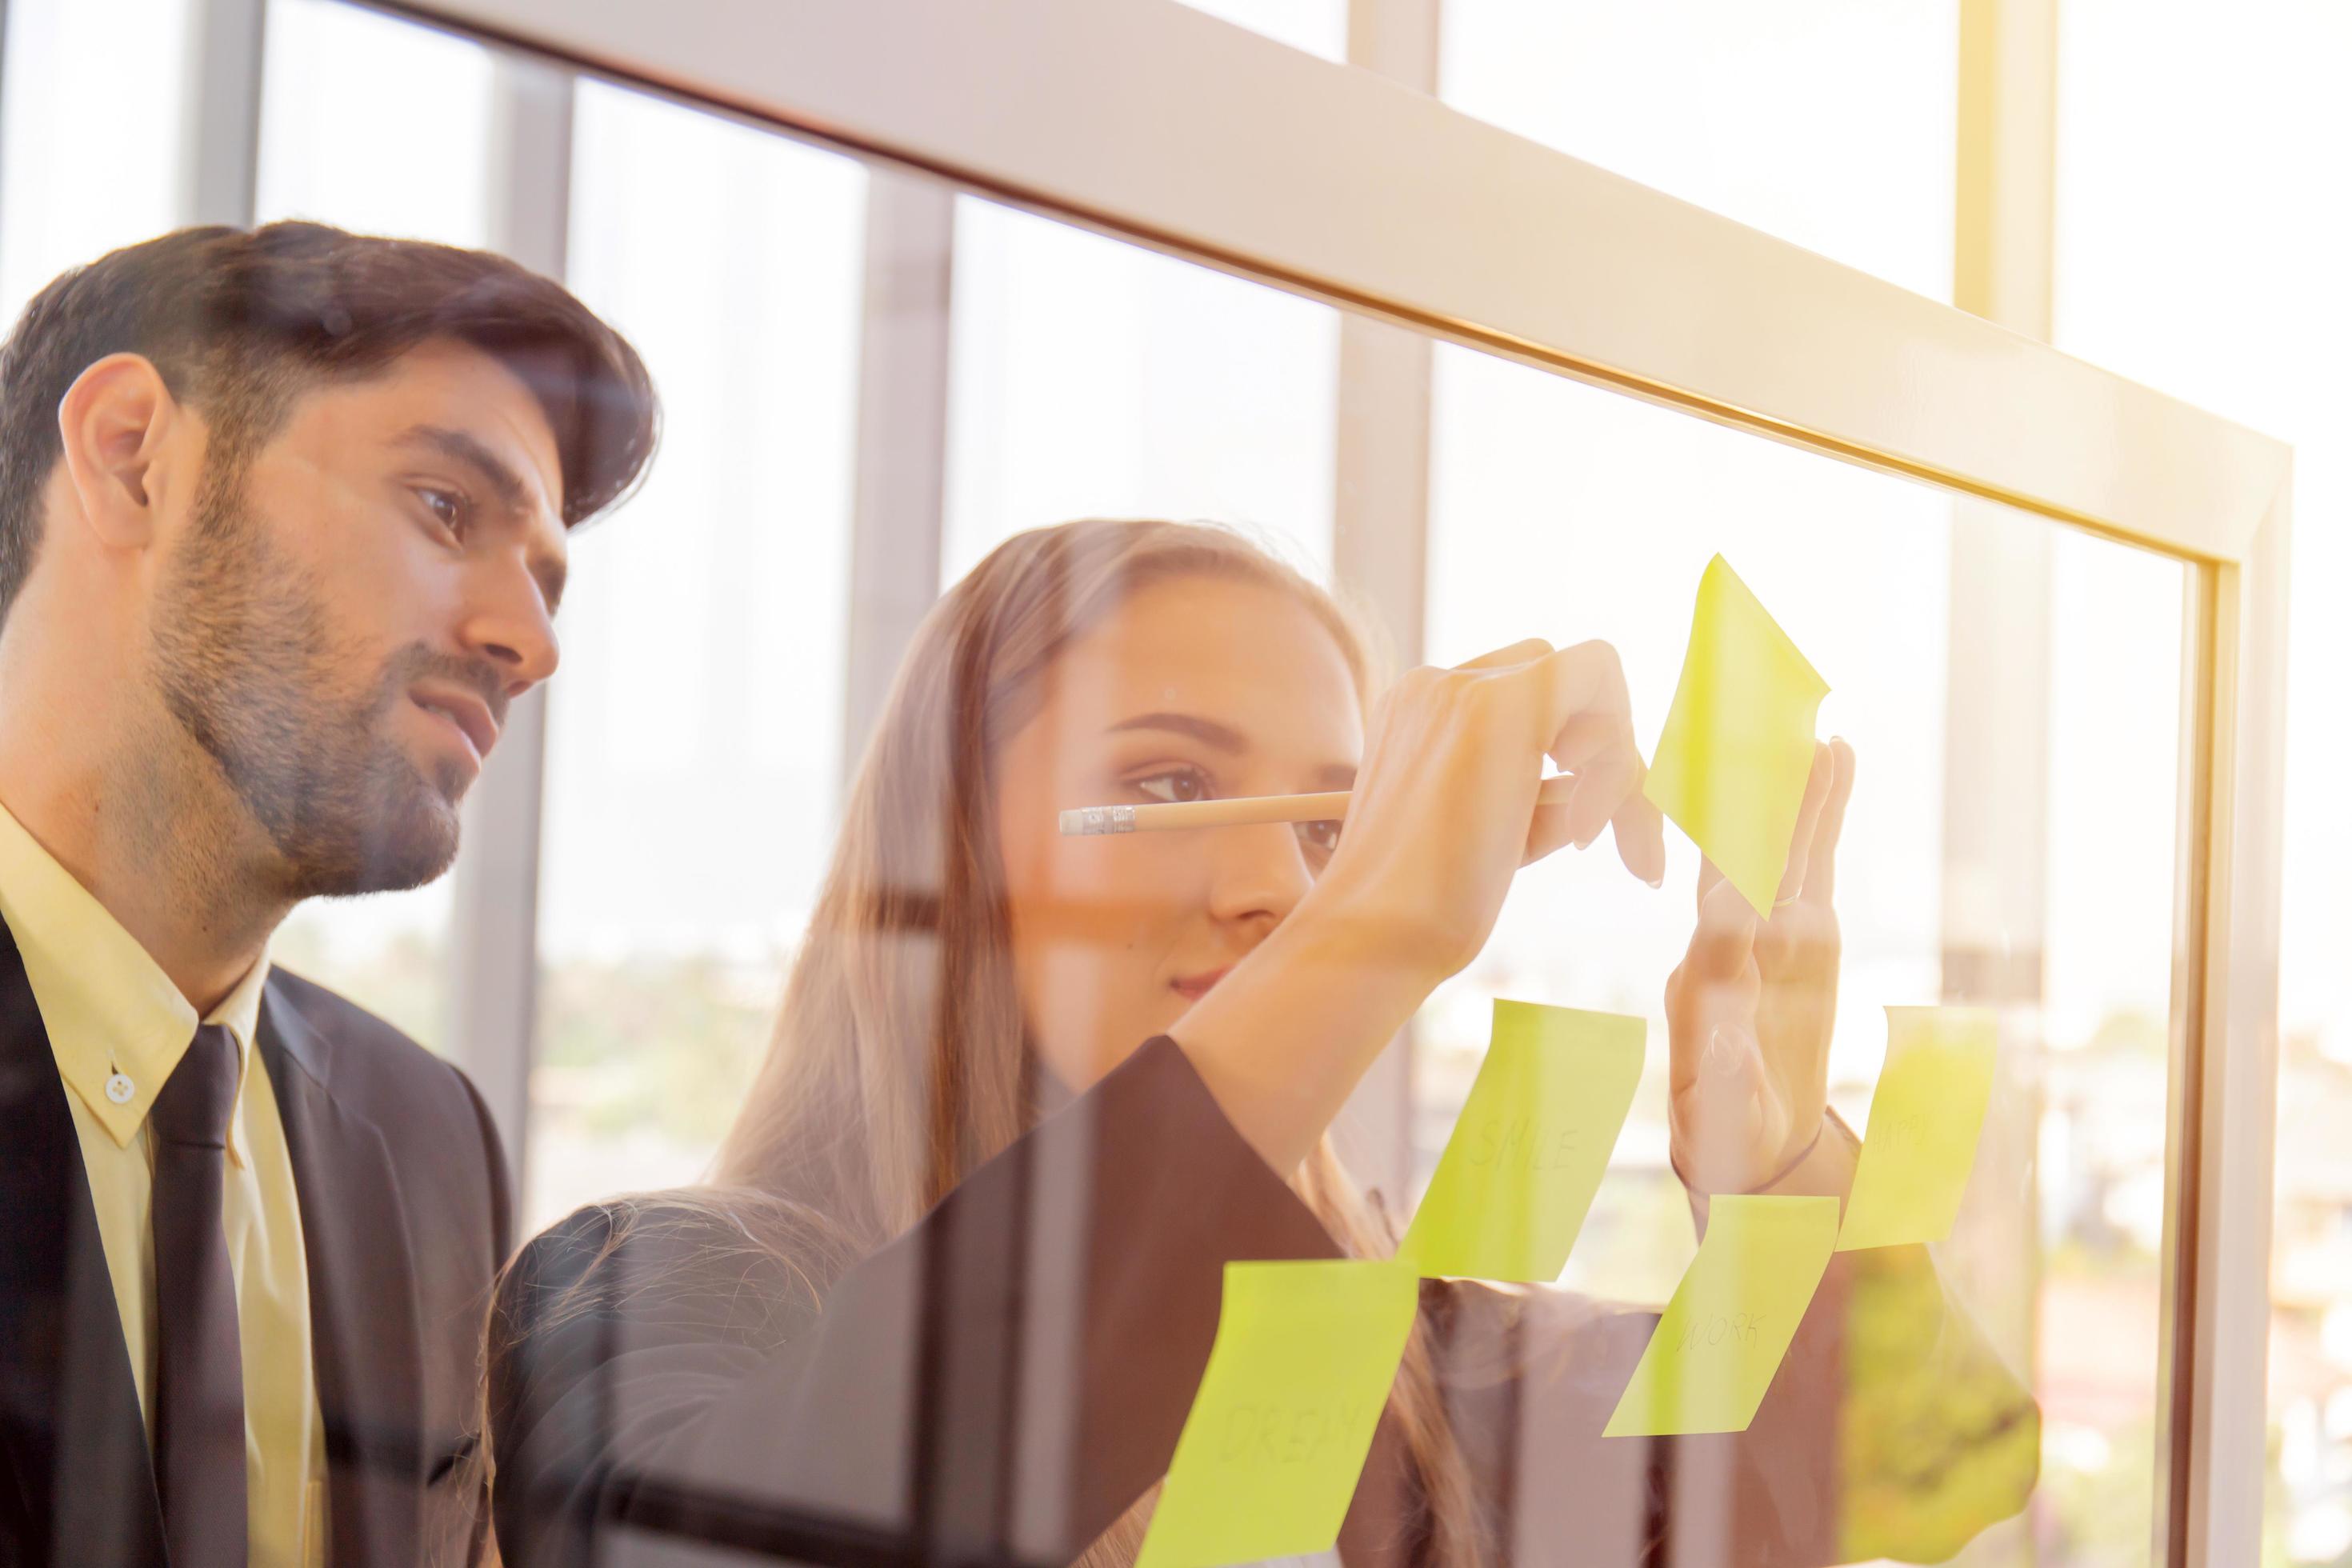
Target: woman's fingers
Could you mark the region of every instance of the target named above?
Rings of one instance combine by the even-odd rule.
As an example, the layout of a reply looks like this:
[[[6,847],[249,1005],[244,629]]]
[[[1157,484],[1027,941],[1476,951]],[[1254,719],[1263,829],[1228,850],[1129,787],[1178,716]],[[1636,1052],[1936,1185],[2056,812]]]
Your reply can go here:
[[[1540,860],[1573,841],[1573,822],[1570,803],[1538,803],[1531,817],[1522,866]]]
[[[1836,851],[1854,779],[1855,757],[1852,746],[1842,738],[1833,738],[1830,744],[1834,771],[1833,780],[1814,832],[1806,878],[1801,897],[1811,903],[1827,906],[1833,900]]]
[[[1545,639],[1533,637],[1482,655],[1454,667],[1458,669],[1495,669],[1528,664],[1554,653],[1553,646]]]
[[[1796,898],[1805,886],[1813,837],[1834,778],[1834,763],[1831,746],[1816,742],[1812,762],[1791,839],[1790,855],[1776,897],[1776,902],[1786,902]]]
[[[1597,639],[1554,651],[1534,662],[1534,671],[1545,683],[1549,721],[1544,728],[1548,751],[1559,742],[1572,721],[1590,715],[1613,716],[1622,738],[1631,741],[1631,703],[1618,655],[1612,645]]]
[[[1724,873],[1711,859],[1703,854],[1696,884],[1696,907],[1703,911],[1708,896],[1714,888],[1724,879]]]
[[[1592,641],[1553,652],[1532,665],[1529,674],[1546,683],[1548,752],[1561,768],[1576,773],[1578,781],[1568,803],[1567,841],[1589,847],[1604,826],[1614,826],[1619,857],[1633,874],[1654,886],[1662,884],[1664,867],[1662,817],[1640,793],[1645,771],[1633,731],[1630,699],[1616,650],[1605,642]],[[1530,833],[1530,859],[1537,858],[1535,835]]]
[[[1638,794],[1642,767],[1638,755],[1628,746],[1612,746],[1589,759],[1580,773],[1568,803],[1574,843],[1580,849],[1588,847],[1627,799]]]
[[[1666,868],[1662,813],[1641,791],[1638,784],[1612,818],[1613,836],[1620,858],[1629,870],[1654,889],[1663,887]]]
[[[1570,719],[1551,745],[1549,753],[1560,769],[1580,777],[1572,803],[1576,826],[1567,841],[1587,846],[1604,825],[1612,826],[1619,857],[1633,873],[1654,887],[1662,885],[1665,868],[1662,815],[1641,793],[1646,769],[1633,745],[1629,718],[1615,711],[1587,711]],[[1588,783],[1586,775],[1597,768],[1604,774],[1600,784]],[[1608,799],[1616,803],[1604,813],[1598,805]]]
[[[1700,896],[1697,920],[1685,963],[1690,980],[1703,985],[1716,985],[1744,980],[1754,953],[1754,941],[1760,919],[1743,893],[1717,872],[1713,883],[1705,887]]]

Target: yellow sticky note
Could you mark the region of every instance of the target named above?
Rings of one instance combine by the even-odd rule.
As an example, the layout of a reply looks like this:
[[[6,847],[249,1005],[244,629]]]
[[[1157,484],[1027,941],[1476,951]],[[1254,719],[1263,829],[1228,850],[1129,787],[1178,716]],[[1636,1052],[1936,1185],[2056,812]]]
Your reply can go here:
[[[1418,1279],[1412,1268],[1394,1261],[1321,1260],[1227,1263],[1218,1331],[1138,1561],[1138,1568],[1199,1568],[1324,1551],[1335,1544],[1403,1352],[1418,1305]]]
[[[1496,1000],[1488,1051],[1399,1254],[1424,1274],[1547,1283],[1558,1278],[1592,1202],[1641,1077],[1646,1026],[1643,1018]]]
[[[1990,1093],[1998,1037],[1997,1019],[1985,1009],[1888,1006],[1888,1050],[1874,1096],[1838,1248],[1842,1250],[1939,1241],[1948,1237],[1970,1173]]]
[[[1829,687],[1719,554],[1711,560],[1701,579],[1685,662],[1644,786],[1644,795],[1677,824],[1759,911],[1767,913],[1777,898],[1812,762],[1815,715]]]
[[[1663,1314],[1603,1436],[1657,1436],[1743,1431],[1751,1423],[1826,1268],[1838,1235],[1838,1204],[1833,1197],[1727,1195],[1711,1199],[1705,1239]]]

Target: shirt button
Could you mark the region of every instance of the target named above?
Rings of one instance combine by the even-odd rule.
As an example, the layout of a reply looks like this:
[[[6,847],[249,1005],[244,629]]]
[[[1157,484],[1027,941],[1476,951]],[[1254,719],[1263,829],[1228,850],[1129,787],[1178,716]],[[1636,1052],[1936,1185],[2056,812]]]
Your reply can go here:
[[[134,1097],[136,1089],[132,1080],[123,1074],[117,1072],[110,1076],[105,1082],[104,1090],[108,1099],[118,1105],[126,1104]]]

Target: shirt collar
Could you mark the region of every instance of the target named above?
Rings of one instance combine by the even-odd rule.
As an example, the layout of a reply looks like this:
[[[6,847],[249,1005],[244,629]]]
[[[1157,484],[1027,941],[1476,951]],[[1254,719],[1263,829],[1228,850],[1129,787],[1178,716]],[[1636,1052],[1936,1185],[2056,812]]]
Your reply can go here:
[[[135,938],[33,837],[5,805],[0,805],[0,910],[16,940],[62,1078],[119,1146],[128,1146],[190,1043],[199,1021],[195,1009]],[[203,1021],[226,1026],[239,1055],[239,1089],[227,1140],[230,1156],[243,1163],[243,1089],[249,1079],[258,1010],[269,964],[266,952]]]

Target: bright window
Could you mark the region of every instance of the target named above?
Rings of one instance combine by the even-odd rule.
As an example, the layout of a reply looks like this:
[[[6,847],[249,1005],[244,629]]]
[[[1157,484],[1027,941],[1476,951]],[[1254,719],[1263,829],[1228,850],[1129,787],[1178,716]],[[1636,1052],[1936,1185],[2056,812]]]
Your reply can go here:
[[[829,846],[839,786],[865,175],[854,163],[732,121],[597,83],[578,88],[571,258],[572,285],[645,355],[664,401],[663,448],[641,493],[574,541],[572,582],[562,616],[565,667],[551,686],[540,932],[540,1040],[524,1219],[533,1226],[607,1193],[694,1180],[731,1117],[772,1022],[785,964],[807,917]]]
[[[1887,5],[1870,0],[1644,0],[1634,4],[1569,5],[1551,0],[1445,0],[1440,61],[1442,97],[1465,112],[1937,299],[1950,297],[1958,19],[1957,0]]]
[[[2196,7],[2072,0],[2062,7],[2056,333],[2060,346],[2293,444],[2294,478],[2281,960],[2279,1105],[2269,1360],[2270,1421],[2265,1564],[2337,1563],[2352,1553],[2352,913],[2341,889],[2352,855],[2352,821],[2340,804],[2352,752],[2343,714],[2342,673],[2352,667],[2352,626],[2336,602],[2352,569],[2352,395],[2338,368],[2352,348],[2343,259],[2352,249],[2352,210],[2336,194],[2352,183],[2352,102],[2341,87],[2352,67],[2352,12],[2306,0],[2256,0],[2219,17]],[[2181,84],[2193,82],[2194,113],[2182,113]]]
[[[189,0],[130,0],[101,5],[80,0],[11,0],[0,12],[5,28],[5,80],[0,80],[0,318],[11,324],[30,297],[60,271],[165,230],[181,219],[185,173],[177,158],[160,154],[183,143],[188,68]]]
[[[1328,577],[1331,545],[1337,312],[1318,303],[970,197],[956,208],[950,443],[943,580],[950,584],[1009,534],[1084,516],[1154,516],[1239,523],[1318,577]]]

